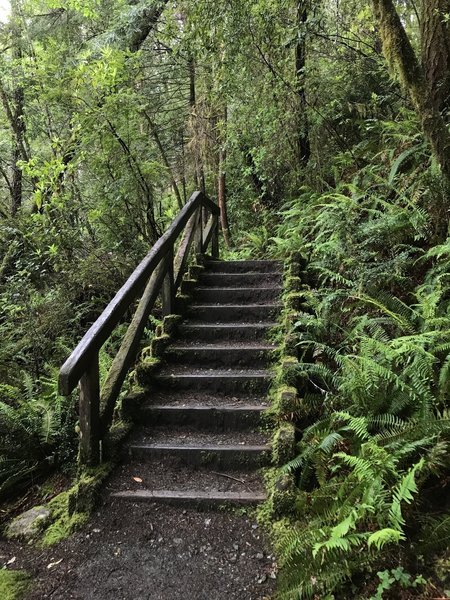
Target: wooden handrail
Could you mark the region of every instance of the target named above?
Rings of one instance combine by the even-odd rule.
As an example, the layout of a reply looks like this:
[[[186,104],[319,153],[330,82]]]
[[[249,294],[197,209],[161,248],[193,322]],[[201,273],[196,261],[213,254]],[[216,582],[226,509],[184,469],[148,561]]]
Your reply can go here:
[[[80,383],[80,460],[81,464],[96,465],[100,460],[100,442],[111,426],[115,403],[127,374],[134,362],[149,315],[159,294],[162,295],[163,315],[171,314],[176,294],[187,267],[190,250],[195,239],[197,253],[205,253],[211,242],[211,255],[218,257],[218,225],[219,207],[203,193],[197,191],[191,197],[164,234],[155,244],[87,332],[61,368],[59,375],[59,390],[61,395],[69,395]],[[134,301],[141,294],[143,294],[101,391],[99,379],[99,351]],[[202,208],[212,214],[203,232],[203,227]],[[185,234],[175,257],[175,243],[184,229]]]

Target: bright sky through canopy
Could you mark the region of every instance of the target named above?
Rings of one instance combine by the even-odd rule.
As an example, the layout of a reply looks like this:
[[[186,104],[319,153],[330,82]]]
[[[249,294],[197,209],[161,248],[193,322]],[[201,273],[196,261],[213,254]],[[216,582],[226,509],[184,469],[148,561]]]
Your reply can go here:
[[[0,21],[3,22],[7,21],[10,10],[10,4],[9,0],[0,0]]]

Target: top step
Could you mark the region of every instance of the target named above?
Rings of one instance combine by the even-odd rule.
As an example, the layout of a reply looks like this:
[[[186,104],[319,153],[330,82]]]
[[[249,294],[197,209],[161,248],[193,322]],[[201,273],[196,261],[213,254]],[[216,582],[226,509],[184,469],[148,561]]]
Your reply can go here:
[[[283,264],[281,261],[269,260],[259,260],[255,261],[249,260],[244,261],[208,261],[205,266],[208,272],[229,273],[253,273],[257,272],[262,273],[282,273]]]

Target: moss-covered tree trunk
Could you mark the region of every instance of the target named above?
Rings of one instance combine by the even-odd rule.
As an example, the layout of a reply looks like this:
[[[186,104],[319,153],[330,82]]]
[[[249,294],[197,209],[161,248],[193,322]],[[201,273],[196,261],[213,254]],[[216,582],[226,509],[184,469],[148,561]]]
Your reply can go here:
[[[297,21],[298,37],[295,52],[295,62],[296,74],[297,92],[299,100],[298,139],[298,153],[301,166],[306,166],[310,158],[311,153],[309,135],[309,126],[307,114],[307,108],[305,82],[306,52],[305,31],[305,26],[308,16],[307,0],[301,0],[297,5]]]
[[[11,125],[13,132],[12,165],[11,198],[11,212],[13,216],[17,213],[22,204],[23,184],[23,178],[22,171],[18,163],[25,158],[23,151],[25,144],[24,95],[23,87],[21,82],[20,63],[22,59],[22,28],[19,2],[16,0],[12,0],[11,5],[12,56],[14,63],[13,90],[11,112]]]
[[[227,109],[226,105],[224,109],[223,122],[224,134],[221,141],[219,133],[219,148],[218,171],[218,203],[220,211],[220,222],[225,244],[227,248],[231,248],[231,239],[228,216],[227,204],[226,181],[226,150],[225,145],[227,121]]]
[[[431,98],[436,108],[445,113],[448,122],[450,106],[450,21],[448,17],[450,13],[450,0],[427,0],[422,3],[421,36],[421,43],[422,63]]]
[[[422,124],[423,131],[430,143],[434,154],[446,179],[450,184],[450,136],[442,115],[435,103],[436,90],[431,88],[408,37],[392,0],[372,0],[375,15],[379,28],[382,41],[383,51],[392,71],[399,77],[402,83],[409,93]]]

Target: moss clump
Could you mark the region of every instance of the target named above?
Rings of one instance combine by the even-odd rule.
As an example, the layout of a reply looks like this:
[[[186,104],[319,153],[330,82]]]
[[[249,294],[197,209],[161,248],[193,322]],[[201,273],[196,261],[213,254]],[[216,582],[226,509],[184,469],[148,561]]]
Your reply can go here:
[[[273,438],[272,449],[273,461],[275,465],[279,466],[286,463],[294,457],[295,453],[295,428],[293,424],[289,423],[282,423],[275,433]]]
[[[144,387],[148,384],[160,364],[160,360],[154,357],[150,357],[146,356],[136,365],[135,373],[138,384]]]
[[[40,546],[47,547],[53,545],[63,540],[87,522],[89,515],[86,513],[69,513],[69,501],[71,490],[59,494],[48,503],[48,507],[51,511],[54,519],[53,523],[46,529],[40,542]]]
[[[26,571],[9,570],[3,569],[0,572],[0,598],[3,600],[21,600],[28,590],[31,584],[31,577]]]
[[[172,314],[168,315],[164,318],[163,325],[163,333],[168,336],[172,336],[176,331],[179,324],[182,318],[179,314]]]
[[[293,311],[297,311],[301,309],[305,303],[307,298],[304,291],[290,291],[285,294],[283,298],[285,307],[289,310]]]
[[[289,276],[287,277],[286,277],[284,286],[287,291],[290,292],[299,292],[302,290],[303,286],[302,281],[300,277],[293,276]]]
[[[278,375],[277,380],[278,385],[288,386],[296,388],[297,379],[298,375],[299,364],[297,358],[294,356],[284,356],[281,360],[278,371]]]
[[[296,388],[289,386],[281,386],[277,391],[274,403],[274,412],[278,418],[286,418],[299,410],[300,404],[297,394]]]
[[[161,335],[153,338],[151,342],[151,356],[154,358],[161,358],[166,348],[170,341],[170,336],[166,334]]]

